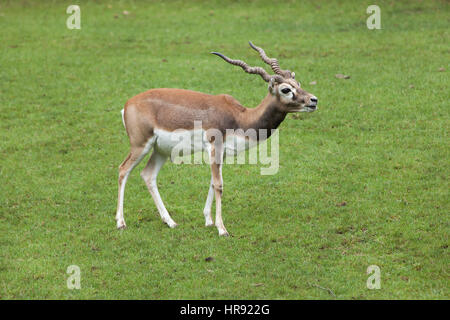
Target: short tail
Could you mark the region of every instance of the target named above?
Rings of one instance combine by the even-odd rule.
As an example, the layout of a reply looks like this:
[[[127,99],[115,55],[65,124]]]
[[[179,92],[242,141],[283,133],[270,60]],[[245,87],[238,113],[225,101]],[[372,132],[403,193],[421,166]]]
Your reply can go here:
[[[126,129],[126,127],[124,119],[124,109],[121,110],[122,120],[123,124],[125,129]]]

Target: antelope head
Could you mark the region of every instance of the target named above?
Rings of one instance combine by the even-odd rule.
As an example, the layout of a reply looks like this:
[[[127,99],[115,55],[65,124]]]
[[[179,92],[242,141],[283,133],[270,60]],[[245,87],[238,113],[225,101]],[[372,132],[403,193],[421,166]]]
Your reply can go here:
[[[285,112],[311,112],[316,110],[318,101],[317,97],[310,93],[302,89],[300,84],[295,78],[295,73],[288,70],[281,69],[277,60],[277,59],[268,57],[262,48],[256,46],[249,41],[250,46],[259,53],[262,60],[269,65],[275,74],[271,75],[264,69],[260,67],[250,67],[244,61],[231,59],[218,52],[212,52],[212,54],[218,55],[227,62],[233,65],[240,66],[245,72],[253,74],[259,74],[263,80],[269,83],[268,88],[269,92],[278,102],[279,107]]]

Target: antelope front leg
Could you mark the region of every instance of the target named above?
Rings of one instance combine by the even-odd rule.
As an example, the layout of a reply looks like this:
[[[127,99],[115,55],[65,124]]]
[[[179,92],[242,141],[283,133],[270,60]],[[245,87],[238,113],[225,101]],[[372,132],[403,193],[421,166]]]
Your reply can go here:
[[[212,203],[214,199],[214,192],[213,183],[213,179],[211,176],[211,180],[208,194],[207,198],[203,212],[205,217],[205,226],[209,227],[214,225],[211,213]]]
[[[222,144],[219,146],[215,146],[212,151],[211,156],[211,167],[213,183],[213,187],[215,195],[216,201],[216,220],[215,224],[219,232],[219,236],[230,236],[226,229],[223,223],[221,211],[221,199],[223,191],[222,169],[223,155],[223,146]],[[217,153],[217,157],[215,156]]]

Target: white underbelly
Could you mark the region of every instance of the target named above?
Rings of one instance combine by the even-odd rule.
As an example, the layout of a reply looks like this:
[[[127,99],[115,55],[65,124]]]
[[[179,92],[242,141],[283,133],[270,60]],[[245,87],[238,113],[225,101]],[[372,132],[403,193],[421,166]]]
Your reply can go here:
[[[185,130],[167,131],[155,128],[154,133],[156,139],[154,148],[160,153],[170,156],[172,155],[181,156],[189,155],[201,151],[206,151],[210,154],[211,148],[211,143],[206,138],[206,131],[202,129],[194,130]],[[224,152],[226,156],[232,156],[248,149],[252,146],[257,144],[250,143],[248,139],[244,136],[234,135],[227,135],[224,146],[225,147]]]

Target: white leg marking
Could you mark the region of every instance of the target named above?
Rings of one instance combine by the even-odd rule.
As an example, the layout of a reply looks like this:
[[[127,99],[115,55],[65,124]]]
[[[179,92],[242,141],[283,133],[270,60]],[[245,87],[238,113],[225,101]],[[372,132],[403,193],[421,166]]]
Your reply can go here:
[[[123,179],[120,187],[119,202],[119,208],[116,214],[117,229],[121,229],[126,228],[126,224],[124,219],[123,210],[123,204],[125,187],[129,174],[131,170],[128,170]]]
[[[216,219],[215,224],[218,229],[219,233],[219,236],[229,236],[229,234],[226,229],[223,223],[222,215],[221,204],[222,193],[215,190],[216,194]],[[222,185],[223,182],[222,177],[222,165],[220,165],[219,168],[219,179],[215,182],[217,183],[221,185]]]
[[[214,198],[213,178],[211,176],[211,180],[208,194],[207,198],[203,212],[205,217],[205,226],[209,227],[214,225],[212,218],[211,211],[212,205]]]
[[[141,173],[141,176],[145,182],[159,212],[162,220],[170,227],[173,228],[178,225],[173,221],[164,205],[159,193],[157,185],[157,176],[161,168],[166,161],[168,157],[159,153],[155,150],[151,156],[149,162]]]
[[[213,186],[215,194],[216,208],[215,224],[219,232],[219,236],[227,236],[229,235],[223,223],[222,217],[221,206],[222,191],[223,187],[222,170],[222,163],[215,163],[215,155],[218,154],[218,159],[223,159],[224,152],[223,145],[221,144],[214,146],[215,151],[211,153],[211,168],[213,180]]]

